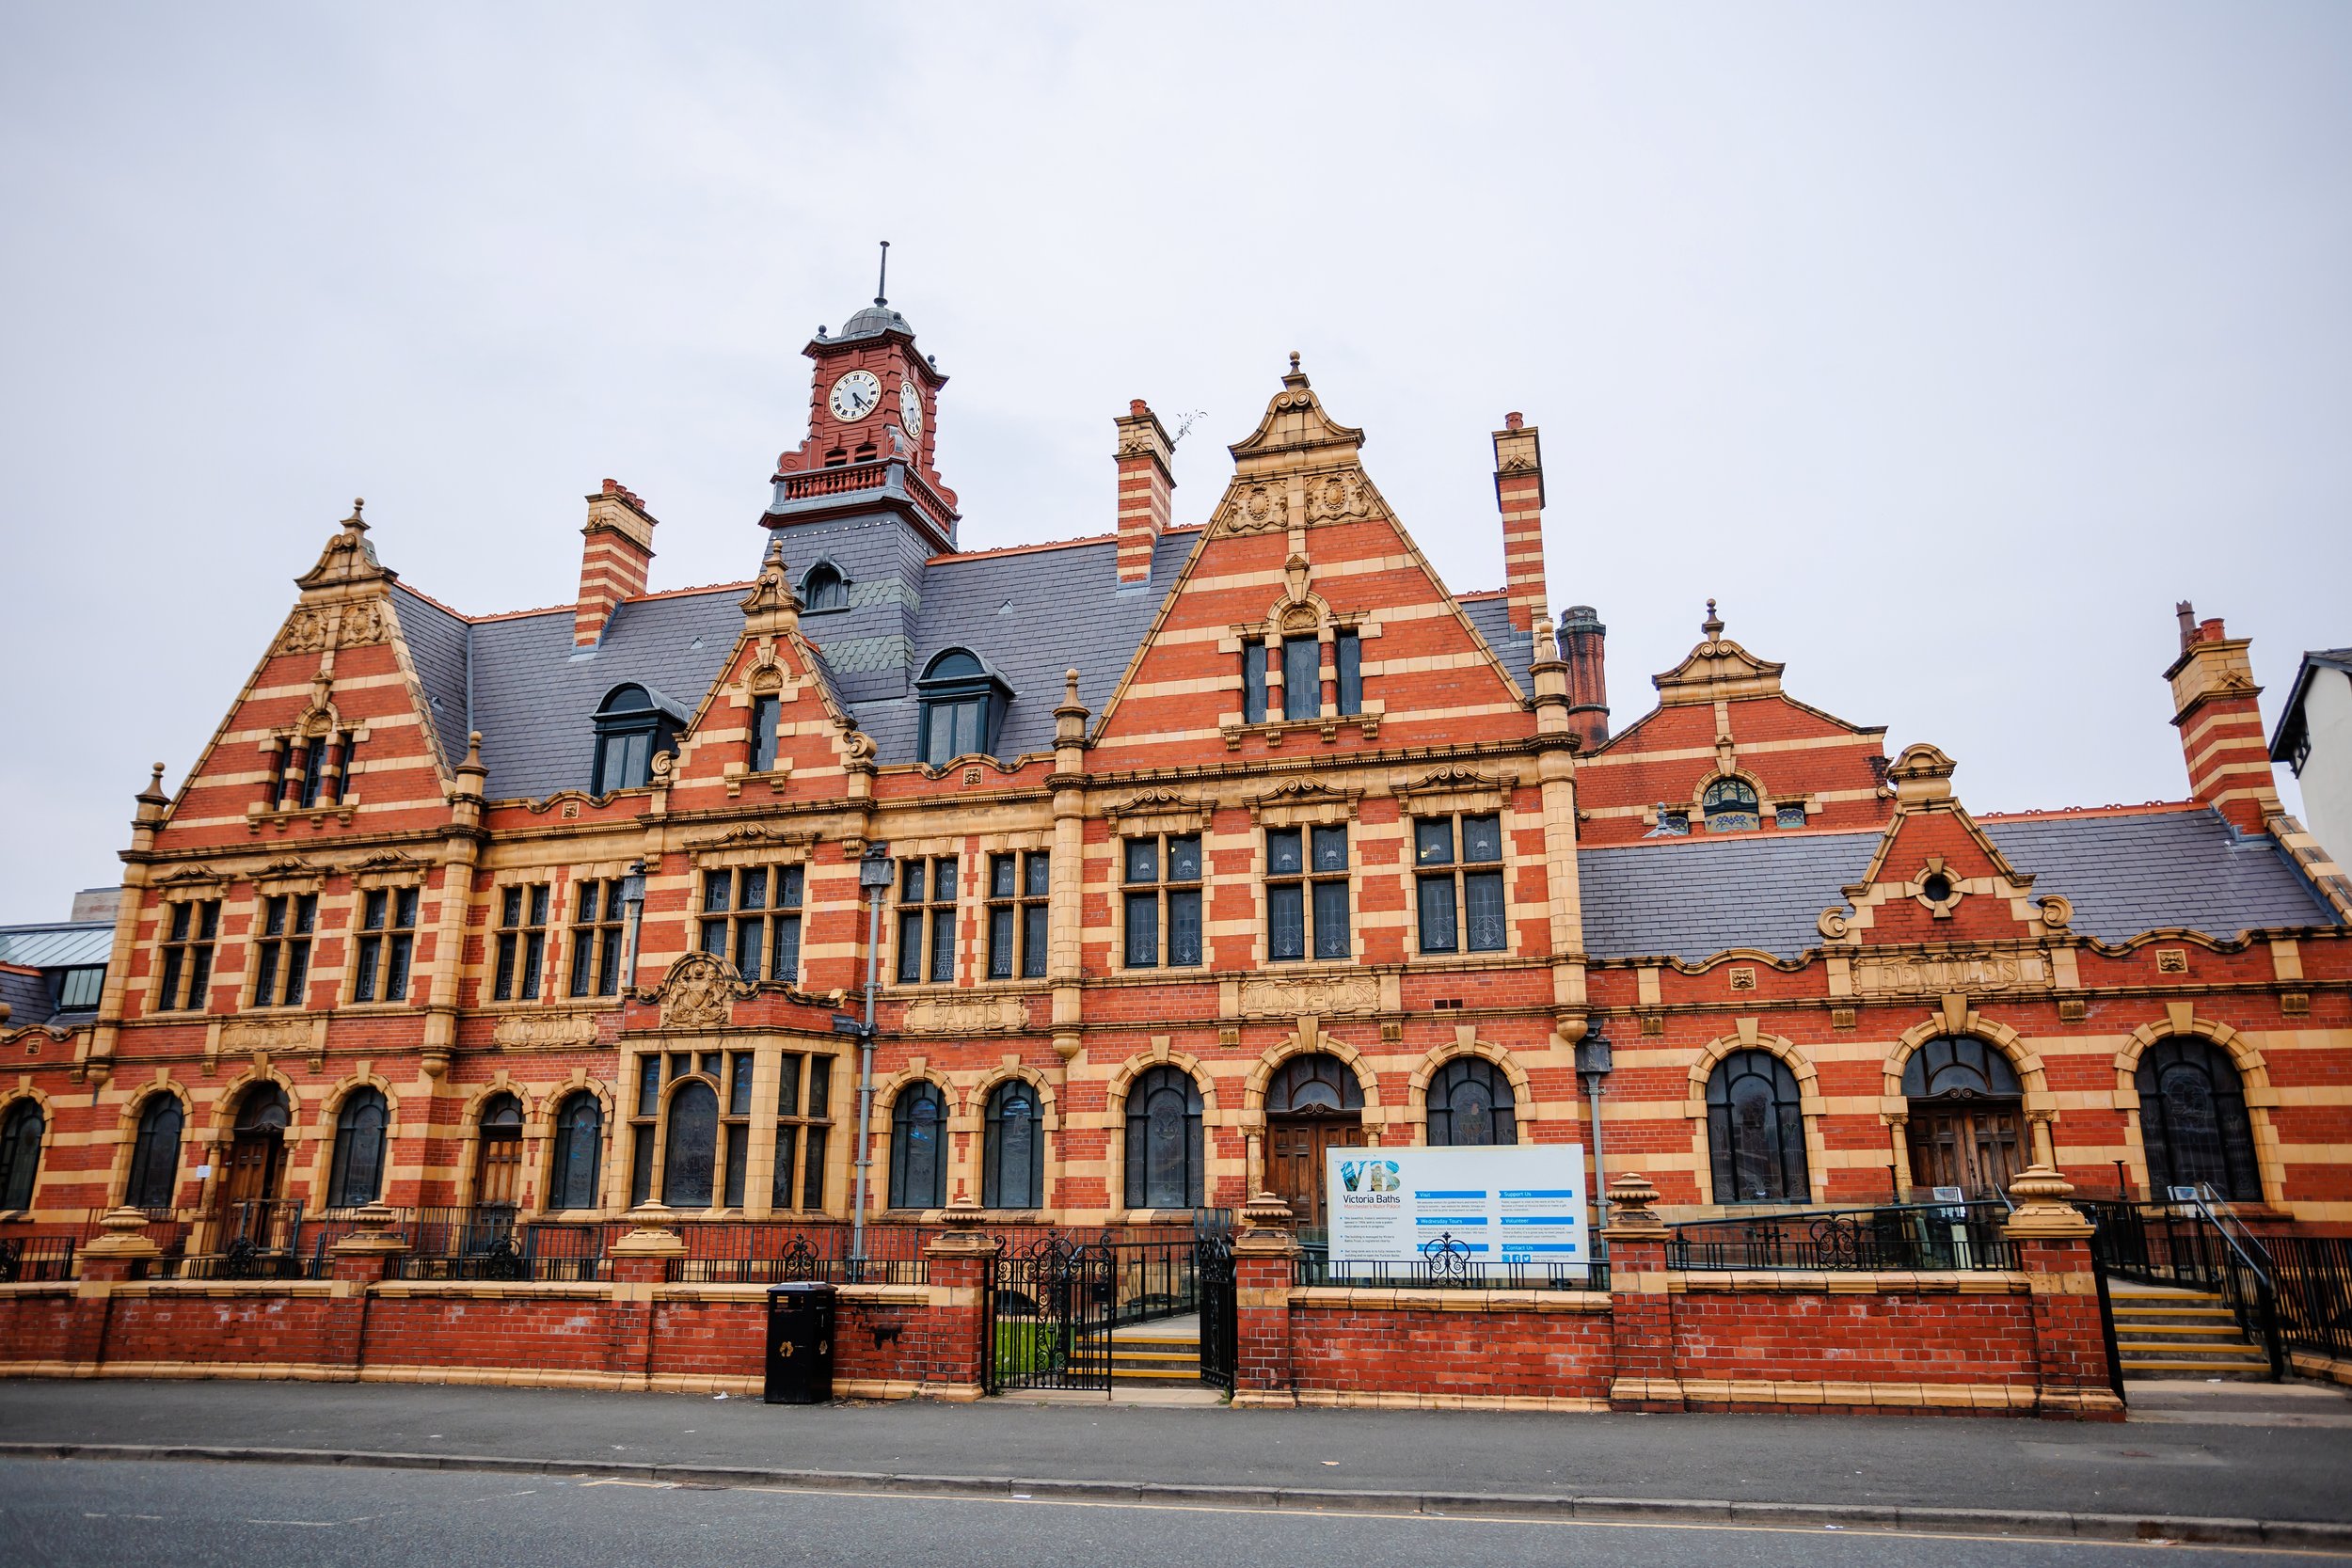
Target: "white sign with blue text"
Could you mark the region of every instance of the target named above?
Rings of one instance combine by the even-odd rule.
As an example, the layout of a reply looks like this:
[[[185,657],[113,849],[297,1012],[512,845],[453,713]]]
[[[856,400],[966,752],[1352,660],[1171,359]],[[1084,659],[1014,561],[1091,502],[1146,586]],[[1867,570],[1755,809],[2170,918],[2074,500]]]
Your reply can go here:
[[[1486,1147],[1341,1148],[1327,1150],[1330,1258],[1336,1270],[1342,1262],[1411,1263],[1428,1260],[1434,1244],[1470,1265],[1508,1269],[1535,1263],[1581,1274],[1590,1259],[1583,1156],[1581,1144]]]

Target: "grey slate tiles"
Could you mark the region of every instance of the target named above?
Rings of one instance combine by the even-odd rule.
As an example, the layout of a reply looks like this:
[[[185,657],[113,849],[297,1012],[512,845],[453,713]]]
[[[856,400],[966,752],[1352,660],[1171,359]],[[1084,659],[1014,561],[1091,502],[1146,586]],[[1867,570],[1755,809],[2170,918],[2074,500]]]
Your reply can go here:
[[[2220,816],[2200,807],[2122,816],[2034,817],[1985,823],[1985,831],[2018,872],[2034,875],[2034,894],[2062,894],[2074,905],[2074,928],[2112,943],[2154,928],[2183,927],[2225,940],[2250,928],[2330,925],[2333,917],[2270,839],[2240,837]],[[1787,958],[1821,942],[1816,923],[1822,910],[1845,904],[1841,888],[1863,876],[1882,836],[1874,832],[1661,839],[1579,851],[1587,951],[1596,958],[1660,957],[1696,961],[1733,947],[1754,948]]]

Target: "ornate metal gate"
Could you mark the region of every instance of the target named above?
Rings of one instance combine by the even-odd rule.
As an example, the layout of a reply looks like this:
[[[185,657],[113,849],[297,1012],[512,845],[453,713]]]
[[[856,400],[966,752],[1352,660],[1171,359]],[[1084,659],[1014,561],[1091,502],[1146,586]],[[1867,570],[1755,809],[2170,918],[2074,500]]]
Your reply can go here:
[[[1103,1243],[1077,1243],[1057,1234],[1000,1254],[993,1268],[987,1312],[989,1390],[1052,1388],[1109,1391],[1111,1380],[1111,1333],[1117,1302],[1113,1250]]]
[[[1238,1353],[1237,1337],[1238,1320],[1235,1275],[1230,1233],[1219,1230],[1199,1233],[1194,1243],[1199,1317],[1200,1375],[1202,1382],[1230,1391],[1234,1387]]]

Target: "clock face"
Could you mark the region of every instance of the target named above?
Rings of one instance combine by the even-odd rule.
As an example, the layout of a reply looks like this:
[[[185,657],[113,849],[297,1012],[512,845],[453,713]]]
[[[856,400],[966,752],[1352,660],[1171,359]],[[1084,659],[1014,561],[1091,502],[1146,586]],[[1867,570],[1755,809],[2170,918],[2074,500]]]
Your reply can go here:
[[[872,413],[881,404],[882,389],[879,380],[871,372],[861,369],[848,372],[834,383],[828,401],[829,409],[836,419],[845,421],[860,420]]]
[[[921,391],[912,380],[902,380],[899,391],[899,407],[901,426],[910,439],[919,442],[922,436],[924,420]]]

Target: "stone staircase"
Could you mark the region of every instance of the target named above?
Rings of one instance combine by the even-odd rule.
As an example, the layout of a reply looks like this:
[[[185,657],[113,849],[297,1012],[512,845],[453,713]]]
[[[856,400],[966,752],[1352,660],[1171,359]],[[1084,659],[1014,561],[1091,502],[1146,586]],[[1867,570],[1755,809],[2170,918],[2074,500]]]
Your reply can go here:
[[[2126,1379],[2185,1379],[2268,1380],[2271,1371],[2265,1348],[2246,1337],[2219,1292],[2115,1281],[2110,1289],[2122,1369]]]
[[[1111,1346],[1113,1388],[1157,1386],[1200,1387],[1199,1317],[1187,1316],[1122,1326],[1113,1332]]]

